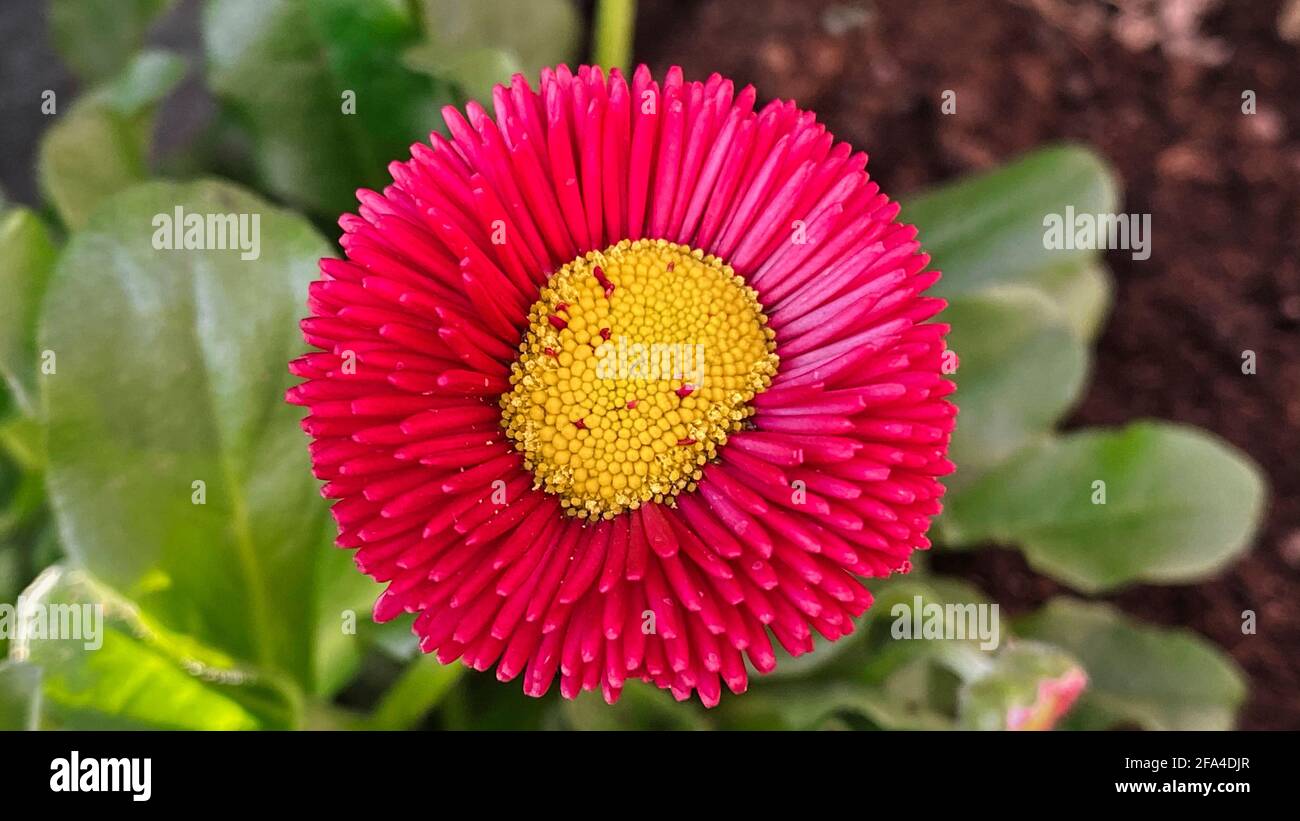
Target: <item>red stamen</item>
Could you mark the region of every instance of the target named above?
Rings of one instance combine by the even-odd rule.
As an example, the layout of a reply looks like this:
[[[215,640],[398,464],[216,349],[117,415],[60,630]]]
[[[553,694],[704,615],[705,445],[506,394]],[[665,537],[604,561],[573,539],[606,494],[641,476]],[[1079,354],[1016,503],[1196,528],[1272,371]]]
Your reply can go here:
[[[602,287],[606,298],[610,297],[615,288],[615,286],[605,275],[601,267],[595,266],[593,269],[593,275]]]

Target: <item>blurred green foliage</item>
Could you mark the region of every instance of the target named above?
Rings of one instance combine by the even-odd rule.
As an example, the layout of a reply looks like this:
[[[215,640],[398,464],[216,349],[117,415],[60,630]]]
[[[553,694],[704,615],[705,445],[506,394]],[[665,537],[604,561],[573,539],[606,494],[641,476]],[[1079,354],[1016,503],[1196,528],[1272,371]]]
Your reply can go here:
[[[159,51],[146,51],[136,57],[120,76],[101,84],[75,102],[67,114],[52,125],[41,142],[38,160],[38,177],[42,191],[68,229],[81,228],[103,199],[149,178],[148,157],[158,103],[179,83],[185,72],[185,62],[176,55]]]
[[[581,20],[568,1],[456,3],[373,0],[207,0],[203,17],[207,83],[223,105],[218,127],[239,129],[259,194],[218,179],[197,155],[182,179],[156,180],[148,163],[153,111],[188,69],[178,56],[140,49],[167,0],[51,0],[55,41],[89,90],[44,136],[39,175],[59,225],[17,206],[0,213],[6,255],[0,262],[0,373],[0,603],[104,605],[102,648],[33,639],[12,642],[0,671],[0,727],[146,727],[199,729],[345,727],[665,729],[1002,727],[1056,722],[1060,687],[1086,674],[1089,685],[1064,727],[1229,728],[1246,692],[1242,674],[1220,650],[1189,632],[1147,628],[1105,605],[1061,598],[1011,624],[994,650],[977,640],[900,641],[890,631],[894,606],[985,602],[972,585],[925,570],[871,584],[877,600],[852,635],[751,680],[751,691],[710,711],[633,682],[614,708],[596,698],[527,700],[517,689],[419,655],[406,618],[374,626],[366,613],[379,587],[355,572],[346,552],[331,548],[332,525],[310,475],[296,411],[281,401],[291,380],[283,365],[302,348],[296,324],[317,259],[335,250],[310,221],[351,208],[354,187],[381,184],[386,164],[437,127],[440,105],[487,93],[493,82],[574,56]],[[1006,167],[907,200],[902,218],[915,223],[943,278],[962,416],[951,448],[958,467],[936,535],[937,550],[1017,545],[1038,570],[1085,594],[1132,584],[1190,582],[1213,574],[1250,544],[1265,491],[1257,467],[1222,441],[1182,426],[1144,421],[1119,430],[1056,431],[1086,384],[1091,349],[1112,298],[1110,277],[1095,252],[1044,250],[1041,219],[1047,213],[1114,211],[1120,195],[1113,174],[1091,151],[1071,146],[1040,150]],[[238,264],[237,252],[157,252],[150,246],[151,216],[178,208],[260,215],[262,257]],[[1097,481],[1105,482],[1106,505],[1093,504]]]
[[[48,14],[51,37],[72,72],[84,83],[95,83],[115,76],[127,66],[144,44],[150,27],[174,4],[176,0],[48,0]]]

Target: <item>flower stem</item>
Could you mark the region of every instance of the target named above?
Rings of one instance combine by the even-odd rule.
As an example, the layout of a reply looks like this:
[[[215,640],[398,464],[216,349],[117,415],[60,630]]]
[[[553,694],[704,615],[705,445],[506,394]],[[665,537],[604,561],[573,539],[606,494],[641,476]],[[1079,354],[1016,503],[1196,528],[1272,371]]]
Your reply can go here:
[[[598,0],[595,15],[593,50],[594,63],[607,70],[616,66],[626,72],[630,65],[636,14],[636,0]]]

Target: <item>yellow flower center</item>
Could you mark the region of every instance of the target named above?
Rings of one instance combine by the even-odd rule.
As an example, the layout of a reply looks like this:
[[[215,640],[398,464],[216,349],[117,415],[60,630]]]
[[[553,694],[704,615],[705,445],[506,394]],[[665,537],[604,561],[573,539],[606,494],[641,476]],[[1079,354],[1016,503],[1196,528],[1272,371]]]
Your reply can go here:
[[[537,479],[534,485],[558,496],[568,512],[586,518],[608,518],[652,500],[662,502],[695,488],[703,466],[753,411],[747,403],[769,386],[778,366],[773,333],[754,290],[718,258],[666,240],[624,240],[600,252],[593,251],[565,265],[550,278],[530,312],[529,325],[511,374],[512,389],[502,396],[503,425]]]

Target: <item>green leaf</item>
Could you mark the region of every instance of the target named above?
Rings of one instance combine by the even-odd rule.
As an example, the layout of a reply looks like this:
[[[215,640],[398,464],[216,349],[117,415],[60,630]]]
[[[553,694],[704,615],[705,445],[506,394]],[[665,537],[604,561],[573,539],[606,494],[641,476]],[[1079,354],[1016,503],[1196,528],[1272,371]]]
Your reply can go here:
[[[829,681],[850,679],[878,685],[895,670],[918,657],[938,658],[947,666],[960,669],[979,664],[978,640],[969,643],[965,640],[939,641],[896,641],[890,635],[894,607],[901,605],[915,607],[919,598],[922,607],[932,603],[942,606],[949,603],[985,603],[987,599],[973,586],[957,579],[935,576],[920,577],[914,573],[869,583],[874,599],[872,606],[856,621],[855,632],[834,642],[819,642],[814,652],[791,658],[778,644],[775,648],[779,662],[774,672],[755,680],[755,690],[761,690],[771,683],[794,679]]]
[[[1033,567],[1085,592],[1098,592],[1132,582],[1185,583],[1213,574],[1248,547],[1260,522],[1266,486],[1260,470],[1244,455],[1209,434],[1191,428],[1158,422],[1141,422],[1116,430],[1084,430],[1032,446],[970,487],[948,496],[944,520],[944,537],[954,544],[998,543],[1019,545]]]
[[[20,597],[16,618],[18,634],[10,650],[12,659],[33,663],[43,669],[44,720],[52,726],[73,729],[149,728],[223,730],[292,727],[302,706],[294,702],[293,691],[236,663],[233,659],[165,629],[137,610],[132,604],[81,572],[56,565],[42,573]]]
[[[1071,708],[1087,683],[1087,676],[1074,658],[1055,647],[1040,643],[1020,641],[1002,648],[985,674],[963,684],[959,697],[959,717],[963,727],[985,730],[1051,730]]]
[[[335,530],[332,526],[326,528],[319,551],[317,587],[319,592],[316,619],[315,656],[315,695],[329,697],[347,685],[359,669],[369,636],[362,628],[373,623],[370,615],[373,603],[384,587],[356,570],[351,551],[338,548],[334,545]],[[409,637],[410,627],[409,622],[405,627]]]
[[[0,603],[12,602],[30,579],[35,569],[40,567],[38,551],[43,545],[43,535],[49,529],[43,468],[43,445],[32,439],[41,433],[40,425],[29,417],[15,416],[0,422]],[[0,629],[0,657],[4,654],[7,643],[6,633]]]
[[[174,0],[49,0],[49,21],[53,42],[63,58],[83,82],[104,80],[117,74],[141,47],[150,26],[173,5]]]
[[[188,184],[148,183],[113,197],[70,241],[53,275],[42,313],[39,344],[57,355],[57,373],[43,380],[48,426],[48,486],[67,553],[164,624],[243,661],[287,673],[310,691],[318,599],[316,584],[328,519],[309,466],[296,410],[283,402],[283,391],[293,382],[284,365],[303,347],[297,323],[318,259],[332,249],[305,221],[229,184],[203,181]],[[234,214],[260,226],[259,257],[248,260],[234,250],[154,250],[155,227],[161,235],[177,208],[185,215]]]
[[[35,328],[39,307],[57,252],[48,230],[38,216],[29,209],[20,207],[6,212],[0,222],[0,246],[6,250],[0,261],[0,292],[6,296],[0,303],[0,372],[22,411],[28,416],[35,416],[37,411]]]
[[[781,682],[732,699],[726,698],[716,710],[721,726],[727,729],[760,730],[809,730],[838,728],[935,730],[952,728],[952,720],[927,704],[925,694],[910,681],[908,687],[887,688],[840,680],[821,682]]]
[[[1105,265],[1098,262],[1086,264],[1071,269],[1056,269],[1041,279],[1039,286],[1062,312],[1073,331],[1084,341],[1090,343],[1096,340],[1101,330],[1114,298],[1113,276]]]
[[[22,572],[19,551],[19,547],[5,538],[0,538],[0,602],[12,602],[23,586],[20,578]],[[0,657],[7,653],[7,638],[0,635]]]
[[[132,116],[148,110],[162,100],[183,79],[188,67],[185,59],[173,53],[160,50],[149,50],[136,56],[118,77],[98,89],[95,96],[110,110],[122,116]]]
[[[74,229],[81,227],[103,199],[149,177],[148,160],[156,105],[181,80],[187,68],[183,58],[157,51],[140,54],[119,78],[77,101],[64,117],[56,121],[42,138],[38,159],[38,178],[45,195],[51,200],[64,223]]]
[[[29,730],[37,729],[41,707],[41,695],[40,690],[41,670],[34,665],[10,661],[0,661],[0,731]]]
[[[32,473],[42,473],[45,463],[44,446],[44,432],[40,421],[31,417],[15,416],[0,423],[0,452],[12,459],[22,471]],[[32,334],[35,335],[35,316],[32,323]]]
[[[419,32],[404,3],[383,0],[209,0],[204,17],[204,38],[212,89],[252,133],[256,171],[270,191],[292,203],[325,214],[336,214],[353,206],[357,187],[381,185],[389,162],[407,157],[410,144],[425,139],[440,123],[440,107],[448,101],[430,79],[402,66],[398,54],[419,41]],[[350,113],[349,96],[354,94],[355,113]]]
[[[39,471],[27,470],[0,456],[0,539],[22,541],[23,532],[31,529],[32,524],[42,516],[45,497],[43,474]]]
[[[412,661],[404,672],[385,694],[372,715],[370,725],[374,729],[397,730],[414,728],[442,699],[459,680],[467,668],[459,664],[443,665],[431,656],[422,655]]]
[[[467,99],[490,101],[495,84],[506,82],[509,78],[523,69],[513,53],[505,50],[487,47],[469,49],[461,48],[450,48],[436,43],[426,42],[408,49],[403,55],[403,63],[413,70],[446,80],[459,88]]]
[[[495,0],[491,2],[467,3],[457,0],[421,0],[426,42],[419,52],[421,67],[454,81],[476,99],[489,101],[491,84],[507,81],[514,71],[524,71],[534,75],[542,68],[571,60],[576,53],[582,32],[581,20],[572,0]],[[481,55],[485,51],[498,53],[496,58]]]
[[[1097,259],[1095,250],[1057,250],[1044,248],[1044,218],[1050,214],[1063,214],[1069,205],[1078,213],[1113,213],[1118,206],[1117,182],[1105,162],[1085,147],[1061,146],[1036,151],[1011,164],[913,198],[903,209],[902,218],[918,226],[920,241],[944,276],[934,291],[944,298],[973,293],[994,285],[1017,284],[1037,285],[1054,271],[1076,269]]]
[[[66,556],[59,538],[56,525],[52,521],[42,522],[42,526],[33,539],[30,559],[32,568],[44,568],[64,560]]]
[[[954,298],[942,318],[952,325],[948,343],[960,361],[954,377],[958,389],[952,398],[961,410],[948,455],[959,468],[947,483],[953,489],[967,485],[1035,439],[1048,433],[1077,400],[1085,381],[1089,356],[1082,340],[1071,328],[1066,317],[1043,292],[1024,286],[1001,286],[978,293]]]
[[[1247,691],[1242,672],[1216,646],[1190,631],[1152,627],[1133,622],[1108,605],[1058,597],[1038,612],[1016,622],[1018,633],[1059,646],[1079,659],[1091,680],[1067,726],[1080,729],[1102,729],[1131,724],[1148,730],[1231,730]]]
[[[995,604],[970,584],[953,578],[909,576],[889,579],[875,586],[875,602],[863,619],[849,649],[816,671],[812,678],[797,682],[760,680],[752,689],[755,696],[775,702],[775,726],[799,729],[825,727],[835,720],[847,720],[849,726],[879,729],[940,729],[958,726],[997,728],[1010,725],[1027,729],[1052,723],[1077,693],[1077,679],[1064,675],[1077,666],[1057,649],[1013,639]],[[747,715],[763,708],[724,703],[729,727],[735,710]]]
[[[860,663],[856,677],[875,685],[884,684],[909,665],[920,662],[942,667],[964,681],[984,674],[998,645],[1006,640],[1008,631],[1000,619],[1000,613],[984,594],[972,585],[960,579],[931,576],[922,578],[895,577],[883,584],[867,616],[866,632],[867,656]],[[943,635],[954,638],[926,639],[926,623],[941,612]],[[978,612],[967,608],[991,605],[982,623]],[[912,621],[912,629],[902,633],[903,620]],[[979,636],[981,623],[988,634]],[[894,633],[896,623],[902,635]],[[918,618],[920,633],[915,633]]]

